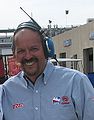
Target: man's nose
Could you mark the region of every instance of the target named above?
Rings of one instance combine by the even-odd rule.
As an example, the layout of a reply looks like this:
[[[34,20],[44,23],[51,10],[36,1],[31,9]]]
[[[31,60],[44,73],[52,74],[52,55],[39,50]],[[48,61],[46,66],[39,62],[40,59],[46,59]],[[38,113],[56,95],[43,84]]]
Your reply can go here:
[[[32,57],[32,53],[28,50],[26,50],[24,58],[25,56],[26,59],[30,59]]]

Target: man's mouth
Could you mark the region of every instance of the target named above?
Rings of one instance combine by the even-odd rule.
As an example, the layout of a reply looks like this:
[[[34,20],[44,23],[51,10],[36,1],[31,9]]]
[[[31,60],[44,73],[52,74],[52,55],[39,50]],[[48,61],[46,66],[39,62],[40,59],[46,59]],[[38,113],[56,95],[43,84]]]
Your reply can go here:
[[[33,58],[29,60],[26,60],[26,59],[22,61],[22,64],[29,66],[30,66],[37,62],[39,60],[37,58]]]
[[[33,61],[32,62],[28,62],[24,63],[28,66],[34,65],[32,64],[36,62]]]

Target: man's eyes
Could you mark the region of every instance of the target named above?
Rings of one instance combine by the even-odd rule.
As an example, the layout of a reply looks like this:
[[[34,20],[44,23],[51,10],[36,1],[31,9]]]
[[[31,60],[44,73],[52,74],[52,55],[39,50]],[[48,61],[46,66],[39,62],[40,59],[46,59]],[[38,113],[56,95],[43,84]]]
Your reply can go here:
[[[30,48],[29,51],[29,52],[32,51],[30,52],[35,52],[39,50],[39,48],[35,47],[34,48]],[[19,54],[24,53],[27,51],[23,49],[19,50],[17,50],[17,53],[21,53]]]
[[[24,50],[18,50],[17,53],[24,53],[26,51]]]
[[[40,49],[36,47],[33,48],[30,48],[30,51],[38,51]]]

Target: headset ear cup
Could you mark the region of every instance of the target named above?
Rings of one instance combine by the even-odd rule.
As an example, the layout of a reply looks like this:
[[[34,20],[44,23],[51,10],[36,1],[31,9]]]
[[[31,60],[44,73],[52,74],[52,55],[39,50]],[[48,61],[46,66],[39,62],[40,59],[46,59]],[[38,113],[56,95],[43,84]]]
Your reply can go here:
[[[46,52],[45,52],[48,59],[48,57],[52,58],[53,57],[55,53],[54,48],[54,44],[51,38],[47,37],[46,36],[45,41]]]

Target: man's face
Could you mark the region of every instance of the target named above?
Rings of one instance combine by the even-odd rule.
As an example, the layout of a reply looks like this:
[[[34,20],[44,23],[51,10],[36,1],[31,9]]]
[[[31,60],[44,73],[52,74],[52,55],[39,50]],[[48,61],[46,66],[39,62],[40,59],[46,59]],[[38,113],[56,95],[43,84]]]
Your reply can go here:
[[[28,77],[32,79],[36,79],[36,77],[42,73],[44,69],[46,62],[46,61],[42,45],[40,35],[38,33],[28,29],[23,29],[19,31],[18,31],[14,37],[15,41],[15,47],[14,56],[17,62],[20,63],[22,70],[26,73]]]

